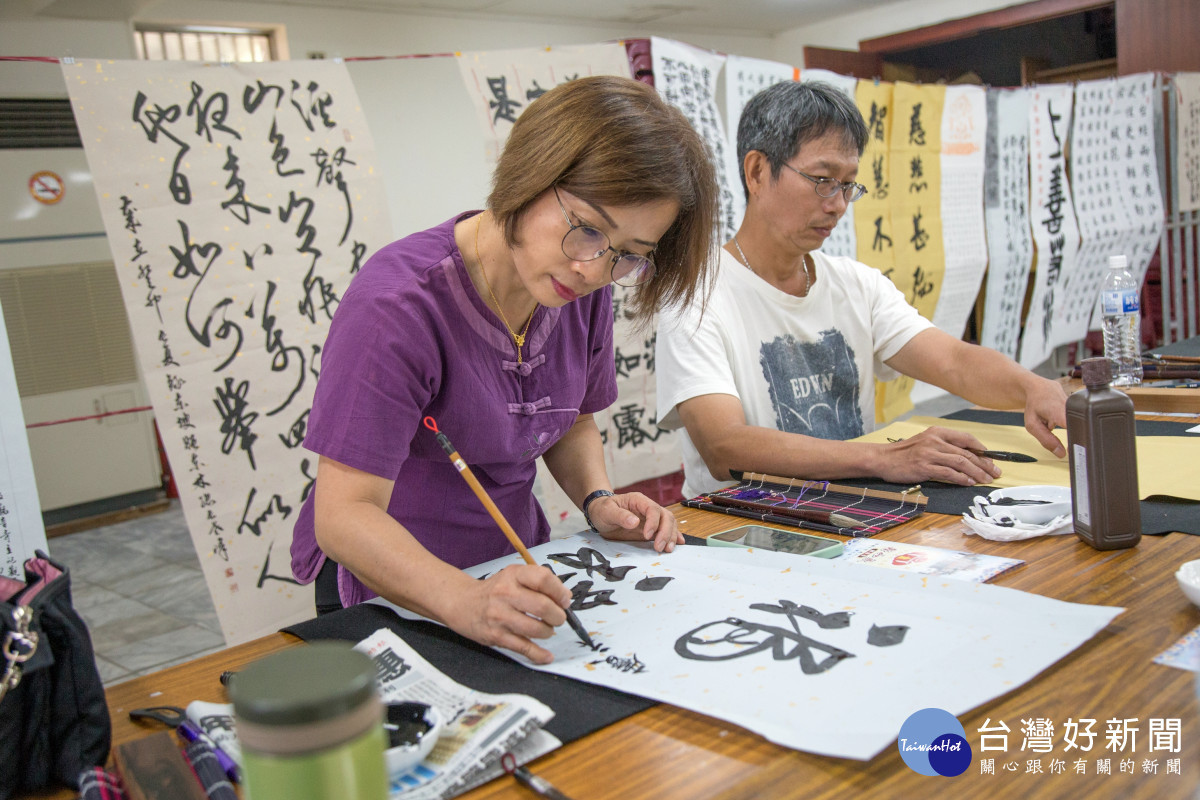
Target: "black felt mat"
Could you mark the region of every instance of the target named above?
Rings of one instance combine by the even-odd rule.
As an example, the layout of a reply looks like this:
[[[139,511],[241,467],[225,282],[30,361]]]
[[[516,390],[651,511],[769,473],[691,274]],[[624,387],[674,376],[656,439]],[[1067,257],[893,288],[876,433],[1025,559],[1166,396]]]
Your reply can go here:
[[[1157,500],[1142,500],[1141,505],[1143,535],[1161,534],[1175,531],[1200,535],[1200,503],[1172,498]],[[981,486],[967,487],[931,482],[922,482],[922,491],[929,499],[927,511],[961,516],[968,509],[976,495],[986,495],[996,487]],[[969,409],[947,415],[947,419],[959,420],[998,425],[1024,426],[1023,414],[1015,412]],[[1163,421],[1136,420],[1136,432],[1138,436],[1195,436],[1183,432],[1194,424]],[[837,481],[840,484],[899,492],[909,487],[880,481],[849,479]]]
[[[382,627],[392,630],[431,664],[454,681],[478,691],[490,693],[519,693],[533,696],[554,710],[555,716],[544,728],[565,743],[574,740],[654,705],[655,701],[528,668],[488,648],[466,639],[440,625],[402,619],[389,609],[374,604],[362,604],[282,629],[306,641],[321,640],[344,640],[357,643]]]

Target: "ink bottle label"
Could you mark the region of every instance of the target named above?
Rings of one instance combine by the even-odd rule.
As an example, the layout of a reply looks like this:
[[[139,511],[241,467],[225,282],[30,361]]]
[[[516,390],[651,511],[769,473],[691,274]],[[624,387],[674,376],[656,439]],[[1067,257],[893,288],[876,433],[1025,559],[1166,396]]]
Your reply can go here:
[[[1075,475],[1075,507],[1074,512],[1076,521],[1086,525],[1091,525],[1090,504],[1088,487],[1087,452],[1083,445],[1073,444]]]

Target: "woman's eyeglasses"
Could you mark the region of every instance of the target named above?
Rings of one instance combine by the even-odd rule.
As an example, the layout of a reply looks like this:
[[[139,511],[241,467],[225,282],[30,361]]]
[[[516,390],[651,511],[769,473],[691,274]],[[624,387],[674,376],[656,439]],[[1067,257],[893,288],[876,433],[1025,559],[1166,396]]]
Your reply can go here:
[[[573,224],[562,202],[555,185],[554,193],[569,228],[562,240],[561,246],[564,255],[573,260],[583,262],[595,260],[611,251],[611,276],[613,281],[619,285],[631,287],[645,283],[654,276],[656,268],[651,254],[644,256],[612,248],[608,237],[603,231],[590,226]]]

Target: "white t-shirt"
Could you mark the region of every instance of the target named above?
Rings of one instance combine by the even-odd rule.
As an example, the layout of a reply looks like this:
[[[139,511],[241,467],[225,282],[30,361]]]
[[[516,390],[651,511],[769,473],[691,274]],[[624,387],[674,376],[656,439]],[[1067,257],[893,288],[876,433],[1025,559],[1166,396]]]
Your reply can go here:
[[[679,427],[685,472],[684,493],[687,498],[725,485],[713,478],[680,422],[677,405],[692,397],[716,393],[732,395],[740,399],[748,424],[827,439],[848,440],[874,430],[875,379],[890,380],[898,375],[884,363],[932,323],[920,316],[891,281],[878,270],[851,259],[812,252],[818,278],[808,296],[801,298],[779,291],[722,249],[715,284],[702,318],[699,300],[688,309],[660,311],[657,320],[656,373],[659,426],[670,431]]]

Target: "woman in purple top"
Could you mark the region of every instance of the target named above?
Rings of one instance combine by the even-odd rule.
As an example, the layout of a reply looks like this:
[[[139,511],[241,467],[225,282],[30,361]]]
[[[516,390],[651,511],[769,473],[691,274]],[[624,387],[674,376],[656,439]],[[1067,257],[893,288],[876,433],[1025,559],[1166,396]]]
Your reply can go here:
[[[433,416],[524,542],[531,546],[548,541],[549,524],[532,494],[538,456],[595,529],[608,538],[649,541],[662,552],[683,541],[672,514],[640,493],[613,495],[593,414],[616,400],[611,282],[639,286],[634,309],[642,321],[666,304],[687,303],[705,282],[717,218],[717,186],[704,144],[683,116],[643,83],[604,76],[576,79],[545,93],[518,118],[497,166],[486,211],[470,212],[386,246],[370,259],[346,290],[331,325],[304,445],[320,456],[315,484],[296,523],[292,548],[292,571],[301,582],[316,581],[319,614],[380,595],[482,643],[507,648],[544,664],[552,655],[532,640],[549,637],[564,620],[571,594],[545,566],[513,565],[479,582],[460,569],[512,552],[507,541],[421,420]]]

